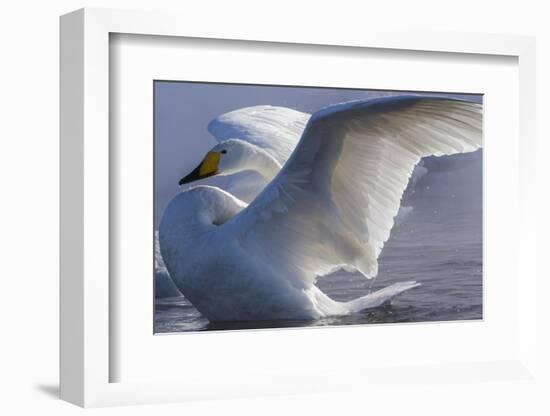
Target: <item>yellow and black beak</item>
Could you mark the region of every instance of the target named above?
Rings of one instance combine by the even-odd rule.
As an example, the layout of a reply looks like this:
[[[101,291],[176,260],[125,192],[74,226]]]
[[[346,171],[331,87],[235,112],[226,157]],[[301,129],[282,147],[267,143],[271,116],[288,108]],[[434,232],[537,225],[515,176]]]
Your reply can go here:
[[[190,173],[186,176],[181,179],[178,183],[181,187],[181,185],[212,176],[216,174],[218,170],[218,166],[220,158],[220,152],[208,152],[202,162]]]

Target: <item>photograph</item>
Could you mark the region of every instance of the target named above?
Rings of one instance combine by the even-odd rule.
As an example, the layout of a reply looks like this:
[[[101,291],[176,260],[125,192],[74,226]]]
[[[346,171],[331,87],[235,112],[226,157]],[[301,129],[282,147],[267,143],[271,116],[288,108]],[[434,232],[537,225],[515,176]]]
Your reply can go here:
[[[378,90],[332,87],[240,84],[157,80],[153,82],[154,134],[154,254],[154,334],[206,331],[263,329],[483,320],[483,94],[448,92]]]

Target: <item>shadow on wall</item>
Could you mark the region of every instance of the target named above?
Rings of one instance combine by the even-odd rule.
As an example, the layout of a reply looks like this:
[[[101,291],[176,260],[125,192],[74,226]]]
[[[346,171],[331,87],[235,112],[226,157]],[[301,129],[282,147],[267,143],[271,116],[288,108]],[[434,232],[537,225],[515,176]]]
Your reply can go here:
[[[38,384],[40,385],[35,385],[36,390],[40,391],[41,392],[45,395],[55,399],[59,399],[59,385],[57,384]]]

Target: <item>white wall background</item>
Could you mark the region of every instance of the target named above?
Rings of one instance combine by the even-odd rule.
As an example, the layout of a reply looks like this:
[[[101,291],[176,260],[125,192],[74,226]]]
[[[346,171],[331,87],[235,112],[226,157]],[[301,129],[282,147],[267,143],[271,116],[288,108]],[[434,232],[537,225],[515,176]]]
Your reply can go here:
[[[544,97],[550,93],[550,34],[544,1],[497,1],[464,0],[452,2],[422,0],[372,1],[320,1],[214,1],[124,0],[52,1],[13,0],[3,3],[0,12],[0,38],[2,59],[0,65],[0,167],[1,189],[0,216],[2,236],[0,311],[1,322],[0,363],[0,414],[74,414],[82,410],[56,399],[58,378],[58,52],[58,16],[83,6],[175,10],[195,14],[207,24],[212,13],[222,13],[230,20],[233,13],[246,13],[253,19],[279,20],[283,31],[285,25],[301,23],[307,31],[308,19],[327,20],[327,30],[338,30],[339,25],[387,24],[448,30],[534,35],[538,37],[538,68],[539,188],[546,193],[540,200],[539,251],[546,241],[541,236],[549,234],[548,220],[542,216],[549,203],[545,155],[549,150],[550,130],[546,123],[550,110],[548,102]],[[543,392],[500,383],[481,386],[434,386],[404,391],[389,385],[386,393],[376,397],[350,397],[342,393],[332,395],[245,400],[94,410],[100,414],[216,414],[260,414],[265,415],[310,413],[327,414],[339,413],[436,414],[458,415],[477,414],[547,414],[549,405],[539,406]],[[548,371],[548,335],[541,361]],[[540,311],[550,318],[549,306],[541,305]],[[548,282],[537,290],[550,293]],[[541,260],[540,266],[550,276],[549,269]]]

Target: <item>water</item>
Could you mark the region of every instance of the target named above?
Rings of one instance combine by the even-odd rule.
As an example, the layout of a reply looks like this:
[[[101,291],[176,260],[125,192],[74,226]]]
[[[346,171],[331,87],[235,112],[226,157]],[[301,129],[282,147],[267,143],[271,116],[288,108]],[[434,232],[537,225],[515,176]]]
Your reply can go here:
[[[404,210],[398,219],[398,223],[382,252],[379,262],[380,270],[378,276],[373,283],[354,273],[339,272],[319,279],[318,286],[333,299],[344,302],[364,295],[371,290],[377,290],[396,282],[414,280],[422,285],[400,295],[386,306],[347,316],[326,318],[312,321],[260,321],[256,322],[210,323],[183,297],[160,298],[155,301],[155,333],[194,331],[339,325],[462,320],[482,319],[482,223],[481,150],[472,154],[425,159],[422,166],[415,171],[414,182],[405,193],[402,205],[414,208]]]

